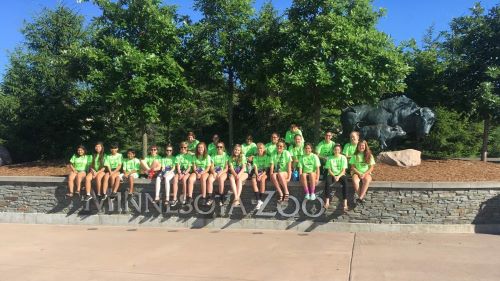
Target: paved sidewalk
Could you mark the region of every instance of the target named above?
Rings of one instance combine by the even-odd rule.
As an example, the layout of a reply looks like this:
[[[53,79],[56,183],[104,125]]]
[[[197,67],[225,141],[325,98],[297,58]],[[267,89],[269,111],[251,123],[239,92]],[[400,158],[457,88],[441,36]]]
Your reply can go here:
[[[473,234],[423,234],[389,233],[303,233],[288,231],[236,230],[206,230],[93,226],[71,226],[0,224],[0,280],[34,280],[38,281],[51,280],[275,280],[423,280],[454,280],[500,280],[500,236]]]

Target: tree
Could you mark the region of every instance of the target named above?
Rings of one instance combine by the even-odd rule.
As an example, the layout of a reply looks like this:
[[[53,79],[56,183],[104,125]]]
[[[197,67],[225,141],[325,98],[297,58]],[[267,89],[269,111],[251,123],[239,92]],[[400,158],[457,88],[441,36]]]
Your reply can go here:
[[[95,0],[95,4],[102,8],[102,15],[93,22],[94,34],[90,45],[74,51],[79,60],[77,68],[84,69],[81,76],[88,84],[94,94],[93,102],[96,106],[96,110],[101,113],[104,132],[113,130],[117,127],[128,127],[124,134],[131,136],[130,132],[139,131],[143,133],[150,132],[155,125],[163,124],[166,128],[169,140],[173,120],[179,117],[183,110],[184,101],[189,98],[190,92],[182,68],[175,57],[181,43],[177,23],[177,16],[173,7],[161,5],[161,0],[126,0],[114,2],[107,0]]]
[[[83,17],[63,6],[59,6],[53,10],[44,9],[32,22],[25,23],[22,33],[25,38],[24,42],[10,57],[10,63],[2,84],[3,94],[1,98],[3,105],[7,104],[7,108],[14,109],[16,113],[11,112],[1,118],[9,118],[3,125],[9,126],[3,130],[1,138],[5,140],[12,153],[15,160],[22,161],[41,159],[52,159],[67,155],[69,151],[73,150],[75,145],[86,139],[82,128],[84,123],[83,113],[79,105],[81,98],[84,93],[80,87],[78,81],[72,77],[67,53],[71,48],[80,46],[86,41],[86,34],[83,24]]]
[[[389,37],[376,29],[377,20],[382,16],[383,11],[374,11],[370,0],[351,1],[347,0],[294,0],[288,12],[288,21],[286,26],[287,42],[286,50],[288,54],[285,60],[285,73],[287,84],[295,96],[290,98],[302,104],[312,104],[309,110],[313,116],[314,130],[314,141],[318,142],[321,122],[321,111],[323,107],[334,107],[341,108],[353,103],[374,102],[382,93],[401,92],[405,88],[404,79],[410,68],[405,63],[401,51],[396,48]]]
[[[234,96],[237,88],[241,88],[239,73],[241,67],[242,55],[248,46],[249,38],[248,24],[253,13],[252,0],[235,0],[231,1],[219,0],[195,0],[195,8],[203,14],[203,18],[196,24],[198,30],[196,35],[201,37],[195,40],[201,43],[204,50],[205,55],[203,64],[208,64],[215,71],[222,76],[226,84],[225,90],[227,106],[229,137],[229,146],[233,146],[234,140],[233,109],[235,100]]]
[[[476,4],[471,10],[471,15],[464,16],[453,19],[450,25],[451,30],[447,34],[444,47],[447,52],[449,65],[447,72],[447,86],[453,94],[452,104],[457,110],[468,112],[477,119],[483,120],[484,125],[483,132],[483,145],[481,151],[481,160],[486,161],[487,157],[488,137],[492,122],[497,122],[500,114],[500,50],[499,46],[500,38],[500,4],[495,5],[487,14],[481,4]]]

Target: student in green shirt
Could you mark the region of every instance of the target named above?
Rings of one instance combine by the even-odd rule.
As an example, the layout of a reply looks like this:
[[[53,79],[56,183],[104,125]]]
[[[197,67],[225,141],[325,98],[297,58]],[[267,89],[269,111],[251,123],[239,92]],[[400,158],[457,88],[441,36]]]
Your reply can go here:
[[[177,195],[178,185],[179,181],[182,181],[183,193],[183,197],[182,204],[186,204],[187,194],[187,182],[191,174],[192,160],[193,156],[187,152],[188,145],[187,142],[181,142],[179,146],[180,153],[176,157],[176,168],[177,172],[174,177],[173,186],[173,202],[170,203],[171,206],[174,206],[178,204]]]
[[[320,167],[321,166],[320,161],[317,155],[312,152],[312,144],[308,143],[304,145],[304,155],[300,158],[298,166],[299,170],[300,178],[301,183],[303,187],[305,195],[305,200],[316,200],[315,190],[317,182],[319,181]],[[309,184],[308,181],[308,176],[309,178]]]
[[[122,160],[122,171],[123,171],[120,175],[120,180],[122,181],[125,179],[127,179],[129,183],[129,198],[132,198],[134,191],[134,182],[136,178],[137,180],[139,176],[140,166],[140,160],[136,158],[136,152],[132,149],[127,149],[127,159]],[[116,198],[119,187],[119,185],[113,188],[113,191],[110,197],[112,199]]]
[[[359,141],[359,132],[355,131],[354,131],[350,133],[350,143],[345,144],[343,149],[343,153],[347,158],[348,160],[353,156],[356,151],[357,146]]]
[[[194,132],[190,131],[189,133],[188,131],[187,137],[188,149],[188,153],[192,154],[193,156],[195,153],[195,151],[199,142],[196,138]]]
[[[278,133],[274,132],[271,136],[271,142],[267,143],[265,146],[266,150],[266,154],[269,156],[273,155],[276,151],[276,146],[278,142],[280,137]]]
[[[351,166],[351,172],[353,187],[355,191],[358,196],[357,202],[363,204],[365,201],[365,196],[369,187],[369,185],[372,180],[371,172],[373,171],[375,163],[374,157],[366,141],[364,140],[358,143],[357,147],[356,152],[351,158],[349,162]],[[362,184],[361,189],[359,184],[361,180]]]
[[[212,165],[211,163],[210,174],[208,178],[208,187],[207,185],[208,194],[212,194],[213,190],[213,184],[216,180],[218,183],[218,194],[220,199],[219,206],[224,205],[226,193],[224,191],[224,183],[227,178],[228,166],[228,157],[225,151],[225,146],[223,142],[219,141],[216,146],[217,152],[213,155],[211,155]],[[213,202],[212,196],[209,196],[207,203],[208,206],[211,206]]]
[[[206,146],[204,142],[199,142],[196,148],[196,152],[192,160],[193,170],[189,178],[188,185],[188,191],[187,204],[191,204],[193,201],[192,197],[193,195],[194,183],[198,180],[200,181],[201,189],[202,201],[202,205],[206,205],[206,193],[207,181],[209,173],[211,166],[211,158],[208,154]]]
[[[301,135],[295,135],[293,144],[287,149],[290,153],[292,157],[293,163],[292,162],[292,167],[293,171],[298,169],[298,165],[301,158],[304,154],[304,145],[303,140]]]
[[[151,180],[152,178],[160,172],[161,168],[161,157],[158,153],[158,148],[156,145],[152,145],[149,150],[149,155],[145,157],[147,158],[141,160],[141,174],[146,175],[147,175],[147,178]]]
[[[172,145],[166,145],[165,150],[166,156],[161,159],[161,171],[158,175],[156,179],[155,188],[155,203],[159,203],[160,199],[161,182],[163,178],[165,182],[165,198],[164,205],[167,206],[169,202],[170,197],[170,183],[175,175],[175,170],[176,160],[173,154],[173,149]],[[177,190],[174,190],[174,193],[177,193]],[[173,201],[173,196],[172,198],[170,201]]]
[[[278,192],[279,196],[278,200],[280,203],[284,201],[288,201],[289,197],[289,193],[287,185],[291,178],[291,172],[292,158],[289,152],[285,148],[285,142],[282,140],[280,140],[277,145],[277,151],[271,157],[272,164],[270,168],[271,182],[272,180],[273,184]]]
[[[253,137],[250,135],[248,135],[245,143],[241,145],[242,152],[245,157],[246,157],[247,163],[247,168],[250,178],[253,174],[253,168],[252,170],[253,159],[257,152],[257,147],[255,143],[253,141]]]
[[[252,178],[252,185],[256,201],[257,201],[256,209],[259,210],[263,203],[263,198],[265,190],[266,183],[266,179],[268,178],[269,169],[272,164],[270,157],[266,153],[265,147],[263,143],[257,143],[257,154],[254,158],[252,170],[254,171]]]
[[[233,153],[229,160],[229,169],[230,173],[229,178],[232,190],[234,194],[233,206],[236,206],[240,205],[240,198],[242,191],[243,184],[248,177],[247,168],[247,163],[246,158],[242,151],[241,145],[236,144],[233,149]]]
[[[65,196],[69,198],[73,197],[73,194],[78,195],[80,194],[81,186],[81,182],[85,177],[88,170],[91,159],[86,153],[86,149],[82,144],[77,147],[76,153],[71,157],[70,162],[67,166],[70,171],[68,178],[68,192]],[[76,181],[76,189],[74,192],[74,185]]]
[[[122,159],[123,157],[121,153],[118,153],[118,144],[114,143],[110,145],[110,154],[106,155],[104,163],[105,167],[105,173],[103,181],[103,195],[101,200],[105,200],[108,196],[107,197],[108,184],[110,184],[113,190],[115,187],[120,185],[120,181],[119,178],[120,172],[122,165]]]
[[[343,208],[344,212],[348,212],[347,197],[346,193],[347,185],[347,181],[346,172],[348,165],[347,158],[340,153],[342,149],[340,144],[336,144],[333,149],[334,155],[329,157],[326,162],[325,167],[328,171],[328,175],[325,179],[325,190],[324,194],[325,200],[324,208],[328,209],[333,196],[333,193],[330,186],[334,183],[340,182],[342,188]]]
[[[208,153],[211,157],[216,154],[217,154],[217,145],[220,140],[218,135],[216,134],[214,134],[212,138],[212,143],[209,144],[207,150],[208,148]]]
[[[287,145],[293,145],[295,138],[296,135],[300,135],[302,138],[303,140],[303,136],[301,131],[297,125],[295,124],[291,124],[290,128],[291,129],[287,131],[285,135],[285,141]]]
[[[96,183],[97,196],[101,198],[101,190],[102,182],[104,175],[105,168],[104,165],[104,157],[105,159],[104,150],[104,146],[102,142],[98,142],[95,146],[95,152],[93,153],[88,174],[87,173],[86,178],[85,184],[86,194],[83,201],[87,202],[92,199],[91,192],[92,187],[91,185],[93,179]]]

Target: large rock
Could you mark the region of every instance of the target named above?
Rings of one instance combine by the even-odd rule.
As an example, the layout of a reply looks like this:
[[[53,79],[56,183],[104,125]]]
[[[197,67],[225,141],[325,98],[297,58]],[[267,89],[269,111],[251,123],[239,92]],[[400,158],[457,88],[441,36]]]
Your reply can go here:
[[[0,166],[12,164],[12,160],[9,152],[5,147],[1,146],[0,147]]]
[[[417,150],[411,149],[407,149],[405,150],[397,151],[393,151],[383,152],[379,154],[377,158],[378,162],[387,164],[389,165],[405,167],[417,166],[421,164],[421,152]]]

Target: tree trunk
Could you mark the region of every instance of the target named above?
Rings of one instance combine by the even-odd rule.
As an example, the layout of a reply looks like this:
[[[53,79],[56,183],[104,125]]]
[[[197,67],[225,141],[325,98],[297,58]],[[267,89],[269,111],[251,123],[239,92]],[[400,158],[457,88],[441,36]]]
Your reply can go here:
[[[488,139],[489,135],[490,123],[490,118],[488,115],[488,117],[484,119],[483,137],[483,141],[481,153],[481,161],[486,162],[487,160]]]
[[[145,130],[142,138],[142,146],[143,144],[142,151],[143,149],[142,153],[143,159],[145,159],[147,155],[148,145],[148,136],[146,131]]]
[[[313,111],[314,125],[314,134],[313,143],[317,144],[319,142],[320,138],[321,117],[321,102],[319,93],[316,88],[313,93],[313,107],[314,113]]]
[[[231,150],[233,146],[234,137],[233,124],[233,102],[234,82],[234,73],[232,69],[229,69],[228,76],[228,117],[229,137],[229,146]]]

